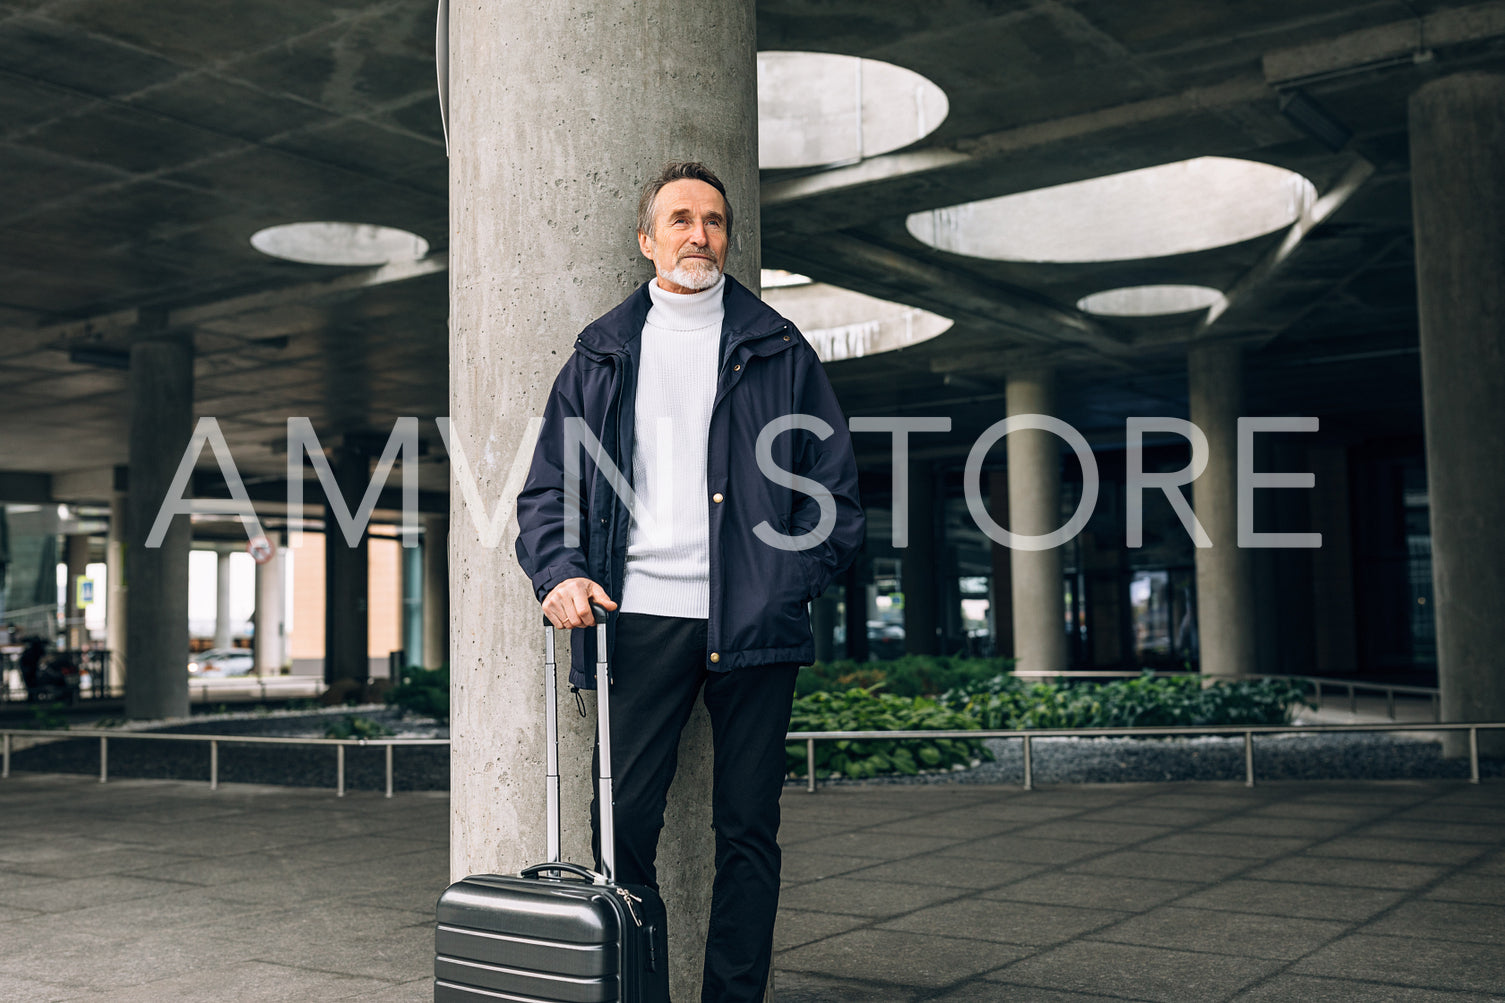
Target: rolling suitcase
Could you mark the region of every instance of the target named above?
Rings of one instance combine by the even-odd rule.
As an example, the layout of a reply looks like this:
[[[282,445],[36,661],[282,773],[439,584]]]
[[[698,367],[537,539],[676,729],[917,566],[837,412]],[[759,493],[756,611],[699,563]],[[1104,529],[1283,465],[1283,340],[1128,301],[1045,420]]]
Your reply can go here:
[[[526,1003],[668,1003],[666,916],[661,898],[651,887],[616,884],[610,744],[609,679],[606,661],[605,610],[592,605],[597,624],[598,727],[601,770],[598,792],[602,835],[600,872],[561,860],[556,664],[553,627],[545,625],[548,862],[524,868],[518,876],[472,875],[452,884],[438,900],[434,1003],[476,1003],[484,1000]]]

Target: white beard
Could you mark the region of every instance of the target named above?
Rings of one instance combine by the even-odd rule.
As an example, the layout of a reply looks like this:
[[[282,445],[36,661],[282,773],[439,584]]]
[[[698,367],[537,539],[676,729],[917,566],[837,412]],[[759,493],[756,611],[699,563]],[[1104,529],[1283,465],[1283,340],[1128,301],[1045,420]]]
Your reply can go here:
[[[681,287],[701,291],[711,288],[718,282],[721,276],[721,269],[712,262],[701,259],[687,259],[679,262],[674,269],[661,277]]]

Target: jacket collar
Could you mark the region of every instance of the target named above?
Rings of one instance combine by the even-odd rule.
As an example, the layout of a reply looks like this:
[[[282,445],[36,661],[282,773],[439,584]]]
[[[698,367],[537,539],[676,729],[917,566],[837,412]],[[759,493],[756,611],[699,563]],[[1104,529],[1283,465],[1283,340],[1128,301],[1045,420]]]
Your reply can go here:
[[[613,356],[630,349],[630,343],[639,338],[651,305],[651,298],[646,281],[621,303],[586,327],[577,339],[576,347],[598,357]],[[724,314],[721,355],[723,359],[740,343],[780,331],[787,323],[785,319],[728,273],[723,294]]]

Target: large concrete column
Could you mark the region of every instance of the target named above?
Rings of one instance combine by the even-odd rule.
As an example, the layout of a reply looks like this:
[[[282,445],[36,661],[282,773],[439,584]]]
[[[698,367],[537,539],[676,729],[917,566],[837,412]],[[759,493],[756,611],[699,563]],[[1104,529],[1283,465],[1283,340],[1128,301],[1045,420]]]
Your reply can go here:
[[[423,555],[419,547],[401,547],[399,556],[400,568],[401,634],[400,640],[404,661],[399,670],[421,662],[423,649],[424,617],[423,604],[424,576]]]
[[[272,556],[265,563],[258,563],[255,568],[255,604],[253,618],[253,655],[256,674],[261,675],[279,675],[286,660],[286,640],[285,549],[274,535]]]
[[[84,626],[84,609],[78,605],[78,579],[87,574],[89,539],[86,534],[69,534],[65,541],[64,561],[66,566],[65,581],[65,604],[66,644],[70,650],[80,650],[87,632]]]
[[[1002,658],[1013,658],[1014,644],[1012,606],[1011,550],[996,541],[990,541],[991,574],[990,581],[990,619],[992,623],[995,656]],[[1008,476],[1006,470],[994,470],[988,472],[988,497],[989,513],[995,524],[1004,527],[1010,526],[1008,500]]]
[[[191,343],[185,338],[136,341],[130,352],[131,411],[130,415],[127,568],[130,596],[127,612],[126,663],[129,667],[125,700],[126,715],[133,719],[153,719],[188,715],[188,578],[191,526],[186,516],[174,517],[158,547],[146,547],[147,539],[191,435],[193,418],[193,355]]]
[[[1253,565],[1249,552],[1237,546],[1237,421],[1242,409],[1242,349],[1236,345],[1216,343],[1194,346],[1188,353],[1189,419],[1205,433],[1209,450],[1208,466],[1192,485],[1194,513],[1214,546],[1195,549],[1196,599],[1201,673],[1205,676],[1246,676],[1257,671],[1253,591]]]
[[[332,508],[326,502],[325,521],[325,638],[324,678],[326,685],[347,678],[365,683],[369,677],[369,533],[363,531],[355,546],[349,544],[338,525]],[[370,463],[368,453],[347,443],[335,455],[331,468],[348,510],[354,513],[370,480]]]
[[[1427,83],[1410,98],[1412,193],[1420,317],[1420,338],[1439,677],[1444,721],[1505,719],[1505,668],[1499,659],[1505,647],[1505,503],[1505,473],[1499,461],[1505,450],[1505,318],[1505,194],[1505,75],[1467,72]],[[1479,734],[1481,752],[1505,755],[1505,732]],[[1464,752],[1464,738],[1452,735],[1449,754]]]
[[[1314,447],[1308,453],[1310,466],[1305,467],[1315,474],[1315,489],[1309,493],[1311,531],[1321,532],[1323,545],[1308,552],[1311,559],[1311,601],[1313,633],[1313,671],[1318,676],[1348,675],[1355,672],[1358,664],[1356,607],[1352,558],[1352,536],[1347,448],[1341,445]]]
[[[449,601],[448,518],[440,516],[427,516],[424,520],[422,543],[423,583],[422,605],[423,613],[422,650],[417,657],[410,656],[410,661],[429,669],[435,669],[449,663]]]
[[[107,538],[106,568],[108,592],[106,611],[107,644],[111,654],[107,678],[109,689],[113,691],[125,683],[125,658],[127,647],[127,611],[128,595],[125,568],[127,540],[127,496],[122,490],[112,493]]]
[[[915,459],[908,464],[908,546],[901,552],[900,563],[901,586],[904,602],[905,652],[911,654],[939,654],[939,635],[937,581],[937,562],[938,558],[934,463]],[[897,517],[899,500],[895,499],[894,509]]]
[[[231,577],[230,552],[223,548],[216,548],[216,614],[213,644],[214,648],[226,648],[232,645],[232,625],[230,615]]]
[[[869,575],[864,554],[860,554],[843,575],[843,584],[846,636],[846,658],[858,662],[867,661],[871,654],[867,635],[868,609],[869,604],[867,580]]]
[[[835,645],[834,638],[838,601],[834,596],[820,596],[810,603],[810,617],[816,661],[830,663],[834,658]]]
[[[1013,645],[1018,670],[1062,671],[1067,669],[1066,627],[1061,553],[1059,547],[1041,551],[1011,550],[1010,563]],[[1045,535],[1062,527],[1060,438],[1035,428],[1010,433],[1006,439],[1009,528],[1015,534]],[[1009,378],[1005,388],[1007,417],[1025,414],[1054,415],[1054,374],[1049,369],[1022,370]]]
[[[451,490],[452,696],[452,874],[515,870],[545,857],[542,641],[537,597],[515,563],[510,533],[489,546],[476,527],[503,498],[505,478],[530,416],[541,414],[549,388],[582,326],[614,306],[651,273],[635,246],[635,213],[639,186],[669,159],[702,159],[726,181],[735,214],[728,271],[756,290],[759,281],[755,26],[752,0],[705,3],[692,0],[545,0],[532,4],[451,4],[449,25],[451,370],[452,437],[466,450],[488,511],[471,513],[459,488]],[[676,999],[697,999],[714,854],[709,805],[711,763],[708,721],[699,703],[683,738],[657,863],[670,918],[671,983]],[[563,687],[560,708],[567,857],[587,862],[591,722],[577,716]]]

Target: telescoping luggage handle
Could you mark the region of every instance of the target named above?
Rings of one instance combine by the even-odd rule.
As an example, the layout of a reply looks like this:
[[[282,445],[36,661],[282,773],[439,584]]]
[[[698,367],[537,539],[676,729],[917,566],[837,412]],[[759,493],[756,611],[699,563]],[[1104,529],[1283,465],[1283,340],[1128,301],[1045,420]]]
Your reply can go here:
[[[615,836],[612,794],[609,694],[609,674],[606,651],[606,609],[593,602],[590,607],[596,624],[597,658],[596,663],[598,736],[600,769],[598,800],[600,814],[602,874],[590,873],[601,883],[612,880],[615,873]],[[547,838],[548,860],[553,863],[561,862],[561,815],[557,707],[557,667],[555,651],[555,631],[551,623],[545,618],[546,731],[547,759],[546,787],[547,807]],[[569,869],[578,874],[581,869],[571,864]]]

